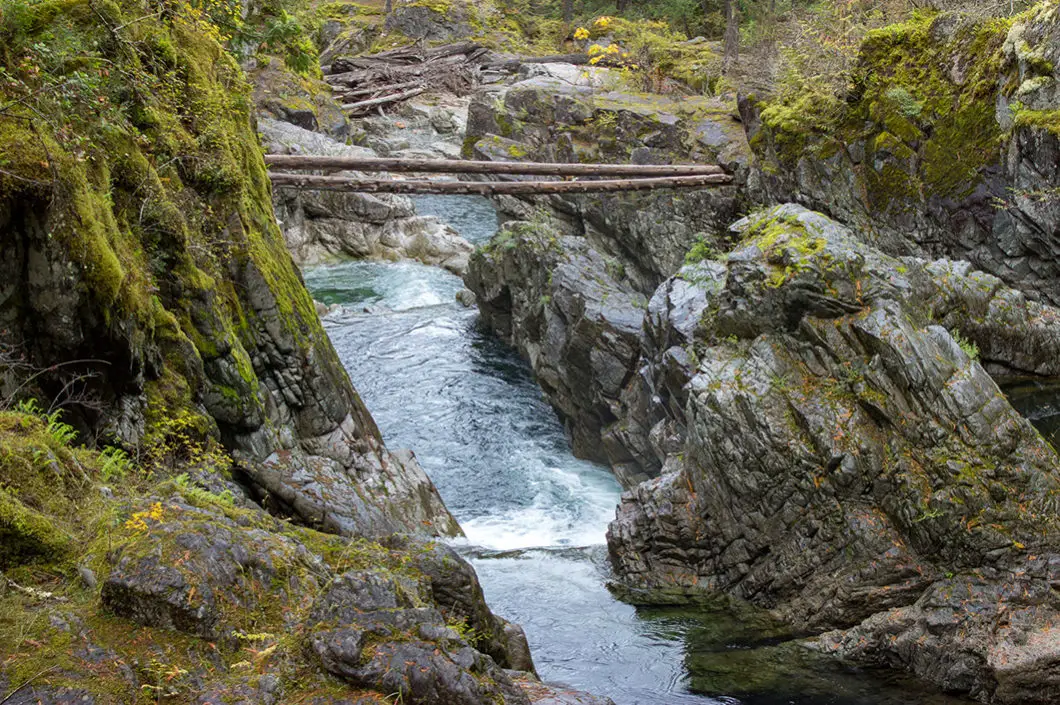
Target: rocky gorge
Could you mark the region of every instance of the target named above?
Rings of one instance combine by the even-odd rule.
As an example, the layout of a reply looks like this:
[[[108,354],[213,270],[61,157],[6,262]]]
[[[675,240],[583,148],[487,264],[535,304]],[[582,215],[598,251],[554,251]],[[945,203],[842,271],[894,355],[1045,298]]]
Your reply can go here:
[[[0,123],[4,283],[0,293],[0,571],[0,692],[7,702],[226,702],[601,703],[607,700],[539,682],[524,631],[491,611],[474,568],[444,541],[463,533],[413,451],[392,449],[346,372],[376,364],[356,346],[336,353],[299,270],[342,260],[415,260],[463,276],[486,329],[522,354],[578,456],[606,464],[625,490],[606,538],[616,591],[631,603],[699,605],[722,596],[732,614],[781,625],[747,640],[774,640],[856,664],[905,670],[943,690],[989,703],[1051,703],[1060,700],[1057,453],[997,385],[1056,376],[1060,331],[1049,252],[1058,224],[1049,192],[1055,173],[1055,9],[1047,2],[1009,21],[974,22],[951,15],[922,15],[865,39],[843,111],[822,116],[785,100],[646,93],[628,86],[624,71],[552,61],[496,63],[469,99],[440,94],[377,117],[348,121],[329,96],[309,92],[274,59],[249,71],[253,89],[202,16],[177,8],[152,18],[137,1],[44,3],[7,42],[46,66],[3,89],[24,112]],[[270,189],[261,154],[437,156],[500,160],[721,164],[735,179],[721,188],[611,196],[496,197],[501,230],[478,248],[406,197]],[[458,2],[458,8],[400,7],[379,26],[329,20],[324,57],[388,31],[440,41],[470,36],[489,16]],[[104,108],[83,113],[49,102],[51,77],[76,71],[55,56],[86,51],[115,66],[91,86]],[[91,143],[33,127],[34,112],[72,122]],[[44,53],[25,37],[58,44]]]
[[[944,688],[990,703],[1049,703],[1058,699],[1055,619],[1056,451],[1010,404],[997,385],[1011,378],[1054,375],[1057,314],[1049,292],[1047,248],[1059,227],[1047,191],[1057,136],[1048,121],[1056,9],[1044,4],[1007,23],[976,24],[943,14],[869,34],[855,70],[856,92],[830,126],[809,105],[741,99],[740,111],[684,116],[657,101],[647,110],[590,88],[560,87],[547,68],[473,104],[468,130],[477,157],[503,159],[525,152],[567,160],[611,137],[620,148],[603,160],[646,158],[668,133],[682,156],[705,147],[694,135],[726,135],[706,153],[739,176],[730,204],[718,190],[706,198],[622,197],[623,206],[590,197],[498,203],[511,220],[473,259],[465,282],[475,293],[485,323],[524,354],[579,453],[608,463],[627,490],[607,536],[613,565],[622,586],[647,602],[693,600],[720,592],[765,607],[806,634],[812,647],[858,661],[907,669]],[[545,85],[555,112],[523,108]],[[636,230],[641,215],[660,224],[643,239]],[[943,140],[952,138],[965,148],[957,165]],[[644,251],[644,239],[659,246],[664,258]]]

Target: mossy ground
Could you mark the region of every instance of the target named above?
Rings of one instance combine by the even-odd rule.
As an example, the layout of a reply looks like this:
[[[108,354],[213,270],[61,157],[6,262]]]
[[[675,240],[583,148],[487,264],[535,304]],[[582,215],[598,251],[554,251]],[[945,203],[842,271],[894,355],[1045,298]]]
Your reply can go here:
[[[289,702],[296,703],[327,695],[339,698],[367,697],[386,703],[385,694],[358,691],[324,674],[304,657],[302,628],[288,628],[302,620],[322,586],[313,566],[318,559],[335,575],[350,570],[383,571],[411,584],[420,579],[415,550],[394,551],[367,540],[325,535],[281,521],[258,510],[236,507],[230,495],[211,493],[184,478],[156,480],[134,461],[125,462],[118,475],[108,454],[74,446],[38,415],[0,411],[0,611],[0,678],[12,688],[32,678],[35,685],[84,689],[106,703],[181,702],[198,693],[204,678],[222,692],[233,692],[267,672],[277,676]],[[142,626],[111,614],[103,605],[98,587],[88,587],[78,572],[87,567],[102,581],[121,557],[152,556],[180,570],[186,551],[171,540],[176,533],[192,531],[202,521],[204,537],[220,516],[229,519],[231,528],[266,546],[276,574],[268,585],[246,575],[219,603],[230,638],[204,639],[175,631]],[[298,553],[303,545],[314,558]],[[188,572],[189,581],[202,577]]]

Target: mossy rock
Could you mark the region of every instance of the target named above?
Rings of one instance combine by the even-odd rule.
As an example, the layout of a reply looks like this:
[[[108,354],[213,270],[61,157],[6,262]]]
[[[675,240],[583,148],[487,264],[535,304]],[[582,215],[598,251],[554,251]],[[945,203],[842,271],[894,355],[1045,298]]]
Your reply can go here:
[[[53,519],[29,508],[6,491],[0,489],[0,569],[6,569],[32,562],[60,562],[74,550],[73,538],[67,533],[57,526]]]
[[[997,97],[1008,68],[1004,47],[1011,21],[995,20],[979,23],[961,20],[957,16],[919,12],[906,22],[869,32],[862,44],[850,80],[850,94],[827,105],[812,90],[759,105],[764,132],[753,137],[752,144],[760,154],[768,144],[782,168],[791,168],[802,159],[822,160],[850,145],[864,145],[866,165],[879,156],[894,156],[903,164],[875,168],[869,176],[871,206],[881,211],[901,207],[902,199],[935,197],[960,199],[975,189],[987,167],[998,163],[1005,134],[994,115]]]

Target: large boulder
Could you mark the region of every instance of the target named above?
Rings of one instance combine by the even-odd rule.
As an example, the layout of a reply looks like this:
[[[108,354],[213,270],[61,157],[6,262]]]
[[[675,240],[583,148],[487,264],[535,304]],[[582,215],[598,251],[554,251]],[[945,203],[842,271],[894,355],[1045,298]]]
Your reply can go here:
[[[1027,366],[1026,355],[1013,339],[1046,341],[1039,357],[1048,366],[1055,355],[1055,310],[1028,315],[1028,302],[992,278],[949,262],[891,258],[865,245],[843,226],[797,206],[784,206],[743,220],[733,227],[741,243],[727,255],[686,268],[658,291],[649,308],[646,340],[672,345],[642,361],[652,384],[685,402],[665,408],[684,443],[664,461],[663,474],[626,493],[608,536],[612,561],[625,583],[638,588],[725,593],[760,604],[810,632],[856,627],[821,642],[864,660],[905,667],[944,686],[995,702],[1046,702],[1056,698],[1059,657],[1049,626],[1060,607],[1050,587],[1055,578],[1060,457],[1014,409],[979,362],[969,335],[991,346],[987,331],[1009,325],[1008,341],[992,344],[1000,366]],[[947,322],[966,334],[956,337],[936,322],[963,308],[977,313]],[[1017,303],[1014,307],[975,306],[999,298]]]

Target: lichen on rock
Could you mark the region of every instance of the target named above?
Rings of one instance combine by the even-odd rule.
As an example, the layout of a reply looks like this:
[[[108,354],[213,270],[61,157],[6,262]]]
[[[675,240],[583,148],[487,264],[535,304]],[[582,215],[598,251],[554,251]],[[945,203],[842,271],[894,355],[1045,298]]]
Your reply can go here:
[[[664,285],[649,309],[655,331],[668,318],[692,323],[667,344],[684,344],[684,408],[667,407],[684,439],[680,449],[668,457],[661,476],[627,492],[608,536],[613,562],[626,581],[639,587],[727,593],[769,608],[810,632],[855,628],[828,639],[846,654],[875,662],[898,663],[945,687],[980,695],[993,692],[1007,676],[991,654],[1023,638],[1038,644],[1060,604],[1017,598],[1007,580],[1027,580],[1031,595],[1048,589],[1050,559],[1057,536],[1056,509],[1060,492],[1056,453],[1008,403],[986,371],[933,318],[938,300],[923,292],[959,290],[951,280],[963,278],[968,292],[980,276],[940,263],[896,260],[863,245],[851,232],[824,217],[795,206],[783,206],[736,223],[741,245],[708,264],[689,265],[677,278],[700,290],[690,317],[673,293],[676,284]],[[922,603],[951,616],[932,631],[935,646],[920,650],[886,637],[895,621],[915,630]],[[1031,610],[1018,628],[1024,636],[996,636],[1001,612],[980,610],[1002,593],[1013,597],[1012,611]],[[644,361],[658,389],[670,374],[662,350]],[[957,610],[949,587],[969,581],[983,588]],[[996,702],[1024,702],[1016,694],[996,695]],[[1033,323],[1012,334],[1033,338]],[[1036,655],[1036,668],[1048,670],[1042,654]]]

